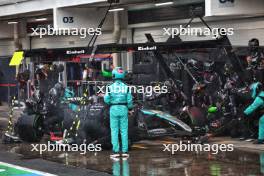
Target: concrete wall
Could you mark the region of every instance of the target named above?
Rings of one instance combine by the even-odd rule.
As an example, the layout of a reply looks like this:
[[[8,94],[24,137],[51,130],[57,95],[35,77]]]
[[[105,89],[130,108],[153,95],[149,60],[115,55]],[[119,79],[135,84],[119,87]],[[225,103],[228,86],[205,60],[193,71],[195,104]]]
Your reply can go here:
[[[235,17],[227,17],[223,19],[212,17],[206,17],[205,19],[211,27],[217,27],[234,28],[234,35],[229,37],[233,45],[246,46],[249,39],[254,38],[259,38],[261,45],[264,45],[264,17],[259,17],[239,19],[235,19]],[[157,42],[164,42],[169,37],[163,35],[164,32],[163,27],[178,27],[187,23],[189,20],[165,21],[154,23],[147,23],[132,25],[126,27],[126,16],[124,12],[121,16],[121,21],[123,21],[122,28],[121,43],[132,43],[132,29],[135,29],[134,37],[133,39],[135,43],[141,43],[147,41],[144,33],[151,33]],[[61,14],[53,17],[57,20],[57,26],[62,27],[96,27],[101,19],[106,9],[98,9],[74,8],[58,8],[58,10]],[[87,46],[90,36],[83,39],[78,36],[48,36],[41,39],[37,36],[32,38],[32,48],[53,48],[76,47],[80,47]],[[14,51],[14,42],[12,41],[13,35],[13,25],[7,25],[7,21],[3,22],[0,22],[0,56],[12,55]],[[113,43],[114,41],[112,33],[113,31],[113,19],[112,14],[110,14],[104,26],[103,35],[99,36],[96,44]],[[21,3],[21,5],[25,3],[33,3],[34,7],[41,6],[41,3],[52,6],[52,8],[61,7],[64,1],[38,0],[34,0]],[[25,32],[25,20],[20,26],[20,35],[23,46],[23,49],[29,49],[29,39]],[[74,15],[77,20],[73,26],[69,24],[67,25],[61,23],[60,18],[65,15]],[[182,40],[203,40],[210,39],[210,37],[184,36],[181,36]],[[88,2],[94,2],[99,0],[88,1],[76,0],[68,1],[63,5],[67,5]],[[201,21],[195,20],[190,27],[206,27],[199,22]],[[7,8],[12,8],[16,9],[17,5],[13,5]],[[2,12],[2,6],[0,6],[0,17]],[[23,9],[28,11],[34,9]],[[20,11],[17,11],[18,14]]]
[[[54,15],[54,19],[57,21],[56,26],[60,28],[79,28],[97,28],[104,15],[106,11],[106,8],[95,9],[87,8],[68,8],[66,9],[57,9],[61,13]],[[81,36],[71,36],[67,35],[63,36],[44,36],[42,39],[38,36],[32,36],[32,48],[53,48],[76,47],[80,47],[87,46],[89,41],[92,37],[87,34],[87,38],[81,38]],[[0,53],[0,56],[12,55],[14,51],[13,42],[12,43],[14,32],[14,27],[11,23],[9,26],[7,21],[2,21],[0,24],[0,51],[5,51]],[[102,29],[102,35],[98,36],[96,44],[114,43],[113,33],[114,25],[113,17],[113,13],[109,13],[109,14]],[[26,20],[19,20],[19,33],[20,39],[22,43],[23,49],[30,49],[30,43],[29,36],[31,35],[26,33]],[[74,24],[65,24],[61,23],[62,16],[74,16],[75,22]],[[120,18],[121,24],[121,28],[126,30],[127,22],[126,16],[126,12],[121,12]],[[122,33],[121,38],[127,33]]]
[[[228,19],[222,20],[220,21],[212,20],[212,18],[209,18],[208,23],[210,27],[225,28],[234,28],[234,35],[230,36],[229,37],[233,45],[246,46],[249,39],[254,38],[259,38],[261,45],[264,45],[264,18],[257,17],[259,18],[236,19],[238,20]],[[163,35],[164,32],[163,27],[173,27],[178,28],[182,25],[186,24],[188,20],[179,20],[181,21],[166,22],[162,23],[148,24],[142,25],[142,24],[130,26],[131,28],[135,28],[135,32],[134,39],[135,42],[147,42],[146,38],[144,34],[147,33],[151,33],[157,42],[165,42],[168,37],[167,35]],[[185,41],[194,40],[203,40],[212,39],[209,37],[201,37],[193,36],[187,35],[189,36],[181,36],[181,39]],[[201,22],[197,22],[192,23],[190,27],[200,27],[204,28],[205,26]]]
[[[213,27],[234,27],[234,35],[229,37],[233,45],[246,46],[249,39],[254,38],[259,38],[261,45],[264,45],[264,24],[263,22],[264,18],[253,18],[249,19],[238,20],[230,21],[232,20],[227,21],[209,22],[209,25]],[[32,37],[32,48],[52,48],[75,47],[80,47],[88,45],[89,37],[82,39],[78,36],[53,36],[49,37],[45,37],[41,39],[38,37]],[[139,43],[146,42],[145,33],[151,33],[156,41],[159,42],[167,41],[165,40],[169,37],[163,35],[163,25],[156,26],[144,27],[140,26],[135,28],[134,42]],[[0,39],[0,56],[12,55],[14,48],[13,43],[11,38],[9,39]],[[103,35],[98,37],[97,44],[109,43],[113,43],[114,41],[112,34],[112,30],[108,31],[103,31]],[[181,38],[186,41],[191,40],[201,40],[210,39],[210,37],[183,36],[182,36]],[[23,49],[29,49],[29,38],[21,38],[23,45]],[[7,35],[1,32],[0,31],[0,36],[6,36],[11,37],[12,29],[8,30],[6,28]],[[200,23],[194,23],[191,27],[205,27]],[[121,38],[126,38],[127,34],[127,30],[123,30]],[[173,25],[167,25],[167,27],[179,27],[180,24],[175,24]],[[129,39],[128,42],[132,42]],[[148,24],[145,25],[148,26]],[[131,35],[131,33],[128,34]]]
[[[11,56],[15,49],[14,44],[15,43],[11,40],[0,40],[0,56]]]
[[[81,5],[86,4],[100,2],[106,2],[106,0],[31,0],[27,1],[19,3],[15,3],[7,5],[0,6],[0,16],[6,16],[19,14],[33,12],[37,12],[45,10],[50,10],[48,9],[67,7]]]
[[[13,30],[14,30],[12,25],[8,25],[6,21],[2,21],[1,23],[0,21],[0,39],[6,39],[10,38],[9,39],[13,37]]]

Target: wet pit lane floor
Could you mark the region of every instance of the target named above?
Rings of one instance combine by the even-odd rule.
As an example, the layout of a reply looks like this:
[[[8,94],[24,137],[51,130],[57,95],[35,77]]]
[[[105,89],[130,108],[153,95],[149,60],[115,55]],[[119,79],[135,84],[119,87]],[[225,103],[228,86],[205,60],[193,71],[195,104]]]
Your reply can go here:
[[[173,138],[165,138],[157,140],[147,140],[134,144],[130,153],[130,158],[126,161],[112,161],[109,157],[110,151],[92,152],[82,155],[76,152],[69,153],[55,152],[45,152],[41,155],[37,152],[31,152],[33,146],[24,143],[16,144],[0,144],[0,176],[13,176],[9,174],[3,174],[1,166],[1,162],[15,165],[63,176],[87,176],[91,175],[102,176],[112,175],[119,176],[194,176],[233,176],[243,175],[253,176],[264,175],[264,145],[252,145],[251,142],[243,142],[228,138],[214,138],[212,142],[217,143],[234,144],[235,150],[231,152],[221,152],[214,155],[207,152],[198,153],[196,152],[177,152],[173,155],[169,152],[163,152],[164,148],[163,144],[172,144],[180,142]],[[1,136],[1,130],[5,129],[8,123],[7,118],[7,109],[0,109],[0,138]]]
[[[258,152],[245,152],[245,150],[235,150],[231,152],[222,152],[214,155],[207,152],[200,153],[192,152],[177,152],[173,155],[168,152],[163,152],[163,143],[176,143],[173,138],[151,141],[142,141],[139,143],[134,145],[130,153],[130,157],[128,160],[112,161],[109,157],[110,151],[92,152],[82,155],[76,152],[71,153],[51,152],[46,152],[41,155],[37,152],[31,152],[32,147],[28,144],[18,144],[0,145],[0,163],[4,152],[6,158],[11,153],[19,156],[17,162],[10,164],[30,163],[23,166],[29,166],[35,162],[40,170],[46,163],[48,161],[50,166],[53,162],[62,164],[67,167],[71,167],[76,176],[81,175],[105,175],[102,173],[108,173],[109,175],[122,176],[141,176],[145,175],[150,176],[159,176],[157,175],[172,176],[205,176],[209,175],[213,176],[246,175],[262,175],[264,172],[264,153]],[[100,173],[90,172],[85,172],[86,169],[100,171]],[[51,168],[43,171],[52,171],[55,169]]]

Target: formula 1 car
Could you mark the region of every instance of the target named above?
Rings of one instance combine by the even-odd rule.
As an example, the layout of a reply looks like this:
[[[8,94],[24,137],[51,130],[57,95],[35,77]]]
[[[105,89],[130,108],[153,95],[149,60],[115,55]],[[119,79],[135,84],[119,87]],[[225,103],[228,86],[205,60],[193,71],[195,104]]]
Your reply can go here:
[[[179,137],[188,136],[192,136],[192,129],[176,117],[169,114],[161,111],[144,108],[137,104],[132,112],[129,116],[129,144],[144,139],[150,139],[167,136],[175,136]],[[101,144],[105,148],[110,148],[111,144],[110,145],[111,134],[109,125],[108,108],[101,102],[91,104],[88,108],[86,112],[82,112],[87,115],[81,115],[81,124],[74,141],[79,144],[84,143],[97,143]]]
[[[27,107],[25,111],[18,120],[16,127],[17,133],[22,140],[28,142],[39,142],[45,133],[50,135],[50,132],[62,134],[67,130],[66,138],[71,138],[72,143],[99,143],[103,145],[103,147],[107,148],[111,146],[110,141],[110,132],[108,112],[108,108],[100,99],[96,101],[94,99],[90,101],[85,105],[79,105],[78,111],[74,111],[68,107],[68,102],[66,107],[63,102],[54,104],[54,96],[49,96],[53,98],[39,99],[38,96],[32,96],[36,98],[29,103],[27,103]],[[186,124],[176,117],[164,112],[143,107],[141,103],[137,103],[133,111],[129,116],[129,134],[130,144],[141,139],[148,139],[166,136],[192,136],[192,129]],[[51,93],[56,90],[51,90],[50,93]]]

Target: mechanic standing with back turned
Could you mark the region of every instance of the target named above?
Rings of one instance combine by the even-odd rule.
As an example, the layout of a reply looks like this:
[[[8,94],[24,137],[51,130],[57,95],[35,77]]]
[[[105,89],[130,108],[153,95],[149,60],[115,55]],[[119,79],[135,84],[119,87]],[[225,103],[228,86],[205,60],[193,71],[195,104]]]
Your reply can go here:
[[[121,134],[122,148],[122,152],[121,156],[125,159],[129,157],[128,150],[128,110],[133,108],[133,99],[128,87],[123,81],[126,75],[124,70],[120,67],[116,67],[112,72],[112,76],[114,80],[114,83],[107,87],[105,97],[104,95],[104,100],[106,104],[110,105],[110,119],[111,137],[111,141],[113,148],[113,152],[110,156],[110,158],[115,159],[119,157],[120,157],[119,136],[119,130]]]

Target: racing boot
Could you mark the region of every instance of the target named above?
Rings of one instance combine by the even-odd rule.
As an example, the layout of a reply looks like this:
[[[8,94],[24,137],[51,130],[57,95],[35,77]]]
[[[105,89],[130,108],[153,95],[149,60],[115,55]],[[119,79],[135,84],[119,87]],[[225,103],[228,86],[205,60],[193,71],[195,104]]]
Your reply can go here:
[[[120,154],[116,152],[112,152],[114,153],[110,154],[110,158],[114,160],[118,159],[120,156]]]

